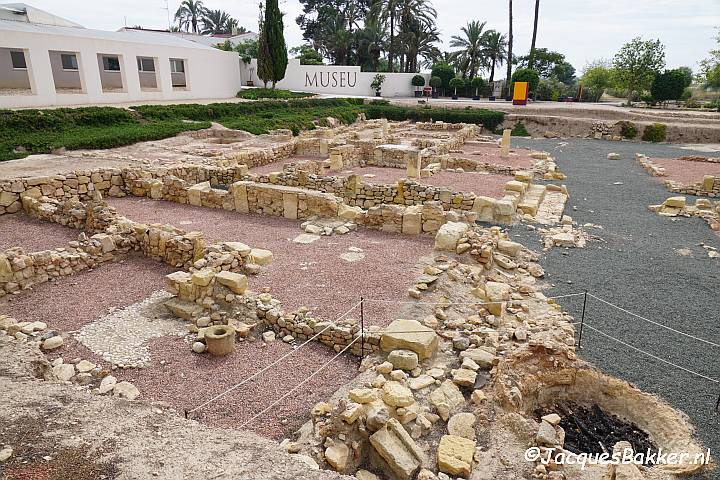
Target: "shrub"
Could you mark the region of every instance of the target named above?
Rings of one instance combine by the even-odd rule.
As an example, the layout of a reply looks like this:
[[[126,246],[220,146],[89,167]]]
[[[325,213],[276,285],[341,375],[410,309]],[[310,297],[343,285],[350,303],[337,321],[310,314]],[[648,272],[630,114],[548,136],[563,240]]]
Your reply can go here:
[[[655,123],[645,127],[644,132],[643,130],[642,140],[652,142],[661,142],[665,141],[666,137],[666,125],[661,123]]]
[[[414,75],[411,80],[411,84],[416,87],[424,87],[425,85],[425,77],[422,75],[417,74],[419,75]]]
[[[385,80],[385,75],[381,74],[376,74],[373,78],[373,80],[370,85],[373,90],[377,92],[381,91],[381,87]]]
[[[634,139],[637,135],[637,128],[634,123],[629,121],[624,120],[617,123],[620,128],[620,133],[624,138],[629,139]]]
[[[489,88],[489,83],[480,77],[474,77],[471,82],[471,86],[473,89],[473,93],[478,96],[484,96]]]
[[[519,136],[526,137],[530,136],[530,135],[525,126],[522,122],[518,121],[515,125],[511,131],[511,135],[514,136]]]
[[[430,119],[450,123],[472,123],[482,125],[487,129],[492,131],[504,121],[505,113],[486,109],[420,108],[405,107],[392,105],[376,105],[372,103],[366,106],[365,113],[369,119],[374,119],[385,118],[389,120],[402,121],[406,120],[419,121],[429,121]]]
[[[439,63],[432,66],[431,77],[439,77],[441,81],[441,85],[436,88],[443,88],[444,91],[450,87],[449,83],[451,79],[455,78],[455,72],[454,68],[446,63]]]
[[[532,92],[536,90],[539,84],[540,80],[539,74],[535,70],[527,68],[523,68],[515,71],[512,75],[511,79],[512,83],[519,82],[529,82],[529,91]]]
[[[457,89],[461,87],[461,89],[465,87],[465,82],[462,78],[458,77],[453,77],[449,82],[449,87],[453,89],[454,96],[455,95],[457,95]]]
[[[262,88],[253,88],[251,89],[244,89],[238,92],[236,96],[240,98],[257,100],[258,99],[280,99],[303,98],[312,97],[316,94],[305,92],[295,92],[287,90]]]
[[[442,79],[439,77],[435,76],[431,76],[431,77],[429,81],[429,85],[435,89],[441,88],[442,86]]]

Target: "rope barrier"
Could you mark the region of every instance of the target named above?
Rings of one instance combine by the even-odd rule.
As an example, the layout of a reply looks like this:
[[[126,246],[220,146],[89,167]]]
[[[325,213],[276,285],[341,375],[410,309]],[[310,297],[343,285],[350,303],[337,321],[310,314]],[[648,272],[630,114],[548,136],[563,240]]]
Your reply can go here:
[[[612,336],[592,326],[586,322],[584,326],[604,336],[630,348],[653,358],[661,362],[702,378],[717,384],[720,384],[720,380],[709,377],[671,362],[662,358],[645,351]]]
[[[361,338],[359,336],[354,339],[331,359],[314,372],[291,389],[265,409],[258,413],[242,424],[241,424],[239,428],[243,428],[248,424],[252,422],[269,411],[300,387],[306,383],[340,356],[352,346],[355,342]]]
[[[358,302],[341,316],[322,330],[313,336],[309,338],[297,348],[280,357],[276,360],[250,376],[223,392],[219,394],[200,405],[192,409],[185,412],[186,417],[190,414],[208,405],[214,401],[225,396],[254,378],[255,378],[286,358],[294,354],[304,347],[310,342],[314,340],[341,320],[358,307],[362,302]]]
[[[401,304],[424,305],[488,305],[498,302],[440,302],[442,301],[434,302],[401,301],[397,300],[373,299],[365,298],[364,301],[367,302],[380,303]],[[585,295],[585,292],[578,292],[580,293],[575,293],[551,297],[544,297],[548,300],[553,299],[553,300],[558,299],[576,296]],[[542,300],[544,299],[537,298],[537,300]]]
[[[590,293],[587,294],[601,302],[613,307],[626,313],[642,320],[682,335],[712,346],[720,348],[720,344],[715,343],[711,341],[692,335],[646,318],[632,312],[605,300]]]

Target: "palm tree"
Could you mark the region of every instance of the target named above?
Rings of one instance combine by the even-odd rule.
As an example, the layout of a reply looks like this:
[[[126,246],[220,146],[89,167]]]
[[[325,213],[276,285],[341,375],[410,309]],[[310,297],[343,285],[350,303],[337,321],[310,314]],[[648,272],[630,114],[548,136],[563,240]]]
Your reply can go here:
[[[507,39],[505,35],[493,30],[486,32],[486,44],[484,54],[489,59],[490,67],[490,74],[489,81],[493,83],[496,65],[502,65],[507,58]]]
[[[366,71],[378,71],[381,54],[387,49],[387,38],[386,36],[387,26],[384,19],[374,16],[369,12],[364,21],[364,27],[356,31],[355,35],[357,47],[358,64]]]
[[[201,34],[222,34],[231,33],[233,27],[237,27],[237,20],[231,17],[227,12],[220,10],[206,10],[203,14],[201,21],[203,26]]]
[[[513,42],[513,23],[512,4],[512,0],[508,0],[509,2],[509,25],[507,57],[507,99],[513,95],[510,91],[510,84],[512,73],[512,62],[513,54],[512,56]]]
[[[457,36],[451,36],[450,46],[461,50],[454,52],[457,57],[458,61],[462,67],[463,77],[469,76],[470,80],[477,75],[479,69],[483,64],[484,56],[484,52],[486,44],[487,32],[483,32],[486,22],[472,21],[465,26],[461,30],[465,37]]]
[[[408,33],[412,28],[413,22],[419,22],[419,24],[425,26],[434,25],[437,15],[436,11],[429,0],[376,0],[371,8],[371,13],[377,17],[389,19],[388,71],[394,71],[394,66],[395,58],[400,46],[397,37]],[[396,36],[396,25],[400,27]]]
[[[538,22],[539,14],[539,10],[540,0],[536,0],[535,3],[534,19],[534,23],[532,39],[531,46],[528,63],[528,68],[532,69],[534,64],[534,59],[536,42]]]
[[[180,28],[184,27],[186,31],[192,30],[193,33],[199,33],[198,25],[206,11],[205,7],[203,5],[202,0],[183,0],[175,14],[174,18],[178,21]]]

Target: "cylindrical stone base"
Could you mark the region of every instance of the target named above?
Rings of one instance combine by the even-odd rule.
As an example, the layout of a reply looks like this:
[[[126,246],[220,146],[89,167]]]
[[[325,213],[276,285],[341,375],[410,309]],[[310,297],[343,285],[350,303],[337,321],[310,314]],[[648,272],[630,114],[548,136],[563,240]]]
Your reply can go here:
[[[217,356],[223,356],[234,352],[235,346],[235,331],[233,327],[226,325],[210,326],[206,331],[204,336],[209,354]]]

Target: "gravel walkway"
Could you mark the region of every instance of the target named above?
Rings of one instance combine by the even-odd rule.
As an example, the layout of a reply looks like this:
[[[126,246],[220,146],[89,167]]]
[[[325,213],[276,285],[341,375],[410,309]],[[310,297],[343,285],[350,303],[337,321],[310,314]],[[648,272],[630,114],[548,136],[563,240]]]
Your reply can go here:
[[[683,184],[690,184],[702,181],[704,175],[720,175],[720,163],[701,162],[681,160],[677,158],[651,158],[652,162],[665,168],[666,177],[656,177],[663,181],[669,179],[677,181]]]
[[[143,299],[153,292],[164,288],[164,276],[176,269],[136,254],[131,254],[118,262],[106,263],[95,269],[36,286],[17,295],[8,295],[0,299],[0,312],[11,316],[20,321],[41,321],[47,323],[49,328],[64,331],[76,330],[107,313],[109,309],[125,307]]]
[[[382,299],[407,300],[407,290],[421,272],[415,266],[420,257],[432,253],[433,237],[423,236],[394,235],[372,230],[361,229],[347,234],[321,238],[310,244],[301,244],[291,241],[302,233],[299,222],[281,218],[246,214],[132,197],[108,200],[121,214],[137,221],[169,223],[185,229],[203,231],[209,241],[240,241],[253,247],[270,249],[275,259],[261,274],[250,279],[250,288],[256,291],[268,286],[272,294],[281,300],[286,311],[303,306],[315,309],[319,316],[326,319],[337,318],[358,302],[360,297]],[[367,324],[388,325],[394,318],[395,305],[374,304],[364,310]],[[360,253],[365,257],[355,262],[344,261],[340,256],[348,253]]]
[[[671,195],[662,185],[652,179],[634,159],[635,152],[665,158],[689,155],[688,151],[665,145],[570,139],[563,148],[557,140],[513,140],[517,144],[551,152],[568,179],[563,181],[569,188],[570,196],[566,212],[581,224],[590,223],[602,225],[604,229],[587,229],[607,242],[589,242],[586,249],[556,249],[543,253],[541,262],[546,270],[550,281],[557,285],[547,294],[558,295],[586,290],[645,317],[720,344],[720,326],[718,319],[720,280],[720,260],[708,258],[701,242],[720,249],[720,238],[712,234],[705,221],[697,218],[679,218],[675,220],[651,213],[646,206],[660,203]],[[720,386],[676,369],[630,349],[586,328],[583,333],[581,355],[605,371],[634,383],[644,390],[655,393],[688,414],[698,430],[699,437],[716,456],[720,449],[720,414],[713,411],[720,390]],[[585,318],[589,324],[632,345],[707,376],[720,379],[720,350],[647,323],[589,298]],[[517,239],[540,250],[539,239],[522,225],[512,229]],[[562,305],[579,320],[582,304],[582,296],[561,300]],[[611,152],[621,153],[621,161],[608,161],[606,157]],[[693,256],[681,256],[676,251],[682,248],[691,249]]]
[[[27,253],[63,247],[67,247],[67,242],[77,240],[81,231],[54,223],[39,220],[28,216],[22,213],[0,215],[0,251],[13,247],[23,247]]]

